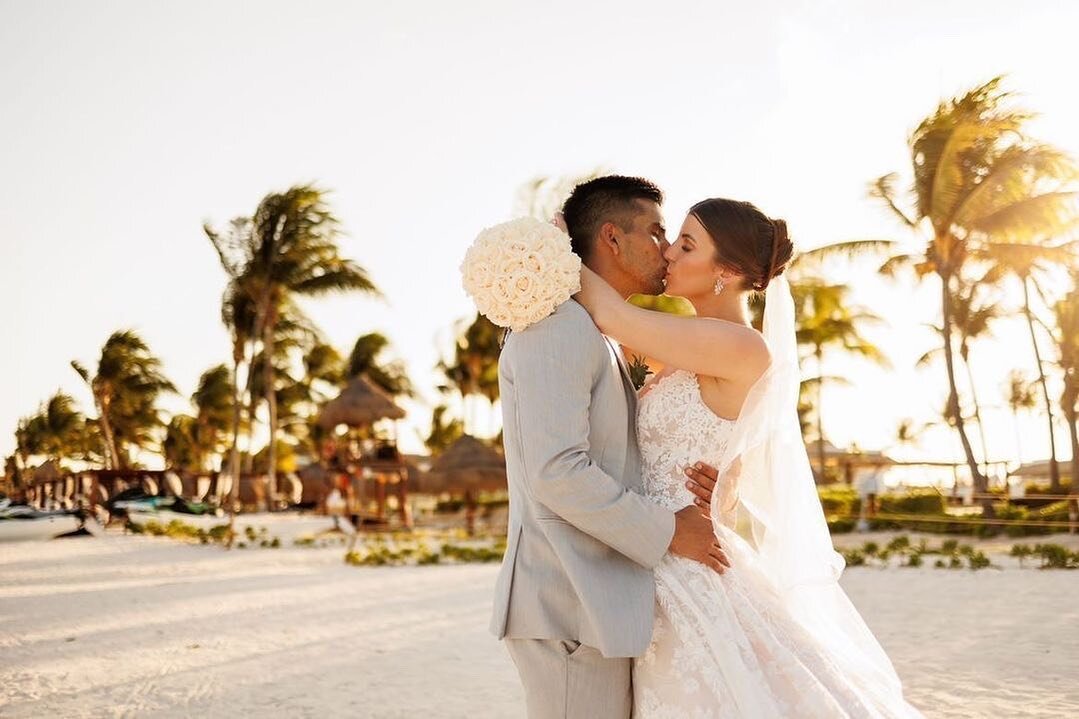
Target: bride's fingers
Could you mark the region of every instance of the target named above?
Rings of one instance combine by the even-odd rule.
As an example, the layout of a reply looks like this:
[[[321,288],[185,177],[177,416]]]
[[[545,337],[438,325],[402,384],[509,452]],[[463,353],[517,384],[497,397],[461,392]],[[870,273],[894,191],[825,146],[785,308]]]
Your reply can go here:
[[[719,574],[723,574],[726,570],[727,567],[721,562],[717,559],[709,555],[704,563]]]
[[[729,568],[731,565],[729,559],[723,550],[717,545],[713,545],[709,553],[712,558],[721,563],[724,567]]]
[[[685,483],[687,487],[697,500],[702,500],[704,504],[697,502],[698,506],[707,506],[711,499],[715,482],[695,468],[691,467],[686,469],[685,473],[690,479]]]

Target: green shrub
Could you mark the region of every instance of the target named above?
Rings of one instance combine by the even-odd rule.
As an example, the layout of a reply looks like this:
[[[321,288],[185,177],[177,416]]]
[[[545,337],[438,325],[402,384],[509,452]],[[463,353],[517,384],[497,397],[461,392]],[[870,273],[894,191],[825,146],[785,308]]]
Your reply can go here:
[[[1024,560],[1034,554],[1033,548],[1028,545],[1022,544],[1016,544],[1011,549],[1010,556],[1018,558],[1021,567],[1023,566]]]
[[[887,546],[888,549],[892,551],[901,551],[910,547],[910,538],[906,535],[900,535],[891,540]]]
[[[922,554],[918,552],[914,552],[908,555],[906,564],[903,566],[912,567],[921,567],[923,564]]]
[[[822,486],[818,488],[818,493],[824,512],[827,516],[856,516],[860,511],[861,501],[856,491],[851,487],[843,485],[837,486]]]
[[[1032,496],[1054,494],[1067,494],[1070,492],[1071,482],[1068,480],[1061,480],[1061,492],[1053,492],[1050,484],[1027,485],[1026,491],[1028,496]]]
[[[827,523],[830,533],[835,534],[843,534],[852,532],[856,527],[856,520],[848,518],[830,518]]]
[[[989,559],[982,551],[975,551],[968,555],[967,556],[969,567],[973,570],[977,570],[987,568],[992,565]]]
[[[1041,557],[1042,561],[1041,567],[1045,569],[1063,569],[1079,567],[1079,553],[1072,553],[1064,546],[1057,544],[1039,544],[1035,546],[1033,551]]]
[[[1007,504],[996,508],[995,507],[996,519],[1013,521],[1020,520],[1025,521],[1029,519],[1029,510],[1024,507]],[[1022,525],[1003,526],[1004,533],[1010,537],[1021,537],[1030,534],[1030,530],[1035,528]]]
[[[855,549],[842,551],[842,554],[848,567],[863,566],[866,564],[866,556],[861,550]]]
[[[939,515],[945,514],[946,504],[944,496],[937,491],[931,490],[911,490],[904,494],[887,494],[881,495],[879,503],[879,512],[887,514],[916,514]]]

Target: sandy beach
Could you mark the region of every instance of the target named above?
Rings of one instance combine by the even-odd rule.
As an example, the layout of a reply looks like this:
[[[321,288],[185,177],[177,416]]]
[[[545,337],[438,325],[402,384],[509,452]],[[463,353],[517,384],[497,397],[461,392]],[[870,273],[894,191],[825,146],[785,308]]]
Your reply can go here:
[[[282,549],[225,550],[162,538],[112,535],[94,538],[0,545],[0,715],[5,717],[266,716],[297,717],[522,717],[522,697],[514,670],[501,645],[485,631],[497,565],[364,568],[344,565],[341,547],[301,548],[285,540]],[[1075,601],[1079,572],[1020,569],[1008,557],[993,556],[1003,568],[984,571],[864,567],[849,569],[842,583],[893,658],[912,701],[930,717],[1065,717],[1079,715],[1079,606]],[[323,520],[274,527],[285,538]]]

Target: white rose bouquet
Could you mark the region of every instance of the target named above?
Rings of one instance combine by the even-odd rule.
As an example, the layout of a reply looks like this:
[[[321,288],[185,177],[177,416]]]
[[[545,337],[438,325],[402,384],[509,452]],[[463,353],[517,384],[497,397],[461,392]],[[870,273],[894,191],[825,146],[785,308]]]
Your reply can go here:
[[[552,314],[555,308],[580,290],[581,259],[572,252],[568,234],[551,224],[529,217],[523,217],[482,230],[468,250],[461,266],[464,288],[474,301],[478,311],[496,325],[520,331]]]

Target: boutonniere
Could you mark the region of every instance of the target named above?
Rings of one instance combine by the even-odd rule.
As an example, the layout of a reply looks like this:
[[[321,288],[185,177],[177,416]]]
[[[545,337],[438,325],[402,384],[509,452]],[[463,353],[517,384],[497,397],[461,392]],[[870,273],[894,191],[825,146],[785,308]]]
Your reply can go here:
[[[643,357],[639,355],[633,355],[629,368],[630,377],[635,389],[639,390],[643,387],[647,380],[647,376],[654,373],[645,362]]]

